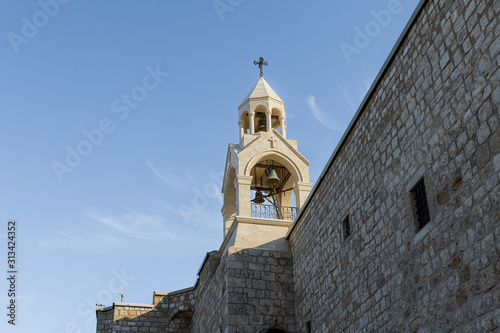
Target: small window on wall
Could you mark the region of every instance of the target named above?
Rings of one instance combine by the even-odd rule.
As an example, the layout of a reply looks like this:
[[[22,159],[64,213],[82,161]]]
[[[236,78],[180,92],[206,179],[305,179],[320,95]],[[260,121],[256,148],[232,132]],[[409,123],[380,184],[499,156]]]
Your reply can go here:
[[[429,212],[425,187],[424,180],[422,177],[413,188],[411,191],[413,202],[414,209],[417,221],[417,227],[418,231],[422,230],[430,221],[430,217]]]
[[[344,240],[346,240],[351,234],[351,228],[350,224],[349,215],[347,215],[343,221],[342,226],[343,226],[343,230]]]

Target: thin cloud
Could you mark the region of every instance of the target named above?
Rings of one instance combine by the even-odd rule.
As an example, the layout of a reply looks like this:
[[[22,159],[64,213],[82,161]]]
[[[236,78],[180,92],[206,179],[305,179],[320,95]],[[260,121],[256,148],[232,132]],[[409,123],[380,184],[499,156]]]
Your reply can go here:
[[[99,223],[105,228],[119,236],[138,239],[149,239],[152,237],[158,237],[174,239],[179,237],[168,230],[165,226],[167,225],[167,221],[161,217],[156,215],[150,215],[142,213],[138,213],[136,214],[124,214],[120,216],[101,216],[93,214],[90,218]]]
[[[189,192],[191,189],[180,182],[176,180],[176,177],[172,177],[165,172],[160,172],[150,161],[146,159],[146,161],[149,167],[158,178],[166,184],[180,191]]]
[[[119,254],[129,252],[158,254],[158,249],[165,252],[177,252],[179,247],[183,244],[194,242],[201,245],[205,243],[202,235],[193,235],[191,231],[169,222],[168,220],[158,215],[137,212],[124,214],[116,216],[89,213],[87,218],[77,223],[67,224],[61,228],[49,230],[38,237],[37,246],[49,249],[74,249],[82,251]]]
[[[220,213],[220,209],[218,206],[214,209],[213,205],[208,205],[205,207],[197,207],[190,202],[193,199],[180,204],[172,204],[160,198],[149,196],[144,196],[150,203],[166,210],[165,214],[172,218],[172,223],[176,223],[179,227],[183,228],[195,226],[199,227],[202,226],[212,230],[218,230],[220,227],[222,219]],[[218,202],[217,200],[212,202]]]
[[[148,166],[161,181],[176,190],[175,202],[167,201],[144,194],[143,195],[152,205],[163,210],[162,215],[168,216],[180,227],[184,228],[196,226],[211,229],[220,229],[220,206],[223,202],[221,191],[222,173],[214,173],[210,172],[204,180],[200,181],[195,179],[186,171],[185,181],[180,181],[180,177],[163,172],[149,161],[145,159]]]
[[[309,105],[310,110],[313,115],[322,125],[326,127],[334,130],[341,131],[341,129],[336,125],[333,122],[325,113],[320,110],[316,104],[316,100],[314,95],[310,95],[307,101],[308,107]]]
[[[93,218],[94,220],[99,222],[105,226],[110,228],[116,232],[127,233],[128,233],[128,230],[121,224],[116,222],[115,218],[94,216]]]
[[[83,220],[62,225],[60,228],[48,230],[38,237],[38,246],[49,249],[71,249],[75,250],[117,254],[132,253],[151,253],[158,254],[157,250],[161,249],[163,255],[177,252],[185,248],[186,244],[196,243],[199,249],[213,243],[205,236],[220,228],[221,222],[219,197],[214,195],[212,187],[216,189],[217,195],[220,191],[220,187],[216,185],[218,175],[209,175],[210,179],[202,186],[188,175],[186,177],[188,181],[182,182],[167,172],[162,171],[146,159],[146,163],[155,176],[165,184],[172,188],[176,195],[173,202],[155,198],[148,194],[143,194],[149,205],[139,211],[130,208],[123,213],[107,215],[90,211]]]
[[[356,110],[356,108],[351,98],[350,97],[349,93],[347,91],[343,86],[339,86],[339,87],[342,91],[344,96],[348,103],[352,111],[355,112]]]

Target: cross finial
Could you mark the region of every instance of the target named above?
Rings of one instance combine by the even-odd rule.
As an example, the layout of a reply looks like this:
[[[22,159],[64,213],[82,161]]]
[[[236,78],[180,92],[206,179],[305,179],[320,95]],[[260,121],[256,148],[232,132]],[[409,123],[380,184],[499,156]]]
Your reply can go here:
[[[261,57],[260,56],[259,61],[254,61],[254,65],[258,65],[260,70],[260,75],[262,78],[263,74],[263,65],[268,66],[269,63],[266,60],[265,62],[263,57]]]

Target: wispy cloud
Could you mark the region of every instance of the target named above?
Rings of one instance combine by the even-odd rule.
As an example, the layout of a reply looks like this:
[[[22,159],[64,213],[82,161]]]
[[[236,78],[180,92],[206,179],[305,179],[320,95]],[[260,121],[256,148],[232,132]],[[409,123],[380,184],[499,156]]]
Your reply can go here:
[[[155,206],[164,209],[169,216],[175,219],[184,226],[202,226],[211,229],[219,229],[221,224],[219,209],[223,202],[221,190],[223,172],[216,173],[210,172],[202,179],[195,179],[188,173],[181,177],[170,172],[162,170],[146,159],[146,162],[151,171],[166,185],[176,190],[176,197],[177,203],[168,202],[164,200],[147,195],[144,195],[148,201]]]
[[[151,237],[158,237],[172,239],[181,239],[183,238],[170,231],[171,228],[167,228],[168,222],[167,220],[157,215],[150,215],[143,213],[130,214],[129,213],[119,216],[101,216],[94,214],[91,215],[92,220],[100,223],[102,227],[109,229],[109,231],[118,236],[139,239],[151,239]]]
[[[153,165],[150,161],[146,159],[146,162],[148,166],[159,179],[166,184],[180,191],[189,192],[190,188],[186,186],[182,183],[177,180],[178,178],[170,175],[167,171],[161,170],[163,171],[159,171],[158,168]]]
[[[307,101],[308,107],[309,105],[310,110],[313,115],[322,125],[326,127],[334,130],[341,131],[342,129],[329,118],[324,112],[320,110],[316,103],[316,99],[314,95],[310,95]]]
[[[222,201],[221,194],[221,181],[222,175],[218,173],[208,173],[204,179],[198,180],[186,173],[183,178],[157,167],[146,158],[146,165],[161,182],[169,187],[172,194],[168,200],[158,198],[148,193],[141,195],[145,198],[141,203],[142,209],[130,208],[115,214],[104,214],[93,211],[88,212],[82,220],[64,224],[57,228],[53,228],[38,236],[38,246],[49,249],[74,249],[84,251],[92,251],[102,253],[152,253],[156,254],[175,253],[186,248],[186,244],[196,244],[201,247],[213,244],[213,238],[206,238],[207,234],[212,233],[221,227],[220,205]]]
[[[198,207],[192,204],[192,199],[184,203],[178,205],[170,203],[163,199],[146,195],[146,199],[152,204],[165,210],[165,214],[169,216],[172,219],[172,223],[177,223],[181,228],[192,227],[198,227],[202,226],[211,230],[217,230],[221,228],[221,223],[220,207],[217,205],[215,209],[210,209],[214,207]]]
[[[58,228],[49,230],[38,237],[38,246],[50,249],[72,249],[98,252],[103,253],[151,253],[157,254],[174,253],[185,248],[185,244],[190,244],[194,243],[201,247],[210,245],[214,239],[207,239],[206,235],[221,228],[220,203],[221,205],[220,174],[209,173],[202,181],[195,180],[187,174],[183,178],[161,169],[146,159],[146,164],[155,176],[164,184],[168,186],[175,195],[168,200],[158,198],[150,194],[143,194],[145,206],[141,210],[131,209],[115,214],[104,214],[97,212],[88,212],[85,218],[80,221],[65,224]]]
[[[200,244],[204,244],[202,235],[198,235],[190,230],[177,225],[158,215],[153,215],[140,212],[126,213],[118,216],[89,213],[87,217],[80,222],[67,224],[57,229],[52,229],[38,236],[38,246],[49,249],[74,249],[86,251],[105,253],[126,253],[138,251],[155,253],[171,251],[180,245],[195,241]]]
[[[346,89],[342,86],[340,86],[338,87],[342,90],[344,97],[347,101],[352,111],[354,112],[356,111],[356,107],[351,98],[349,94]]]

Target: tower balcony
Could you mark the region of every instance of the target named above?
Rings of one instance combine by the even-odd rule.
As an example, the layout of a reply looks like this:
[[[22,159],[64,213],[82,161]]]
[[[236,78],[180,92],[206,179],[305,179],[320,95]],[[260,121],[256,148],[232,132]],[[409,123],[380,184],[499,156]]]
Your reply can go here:
[[[270,219],[283,220],[288,221],[292,221],[296,218],[297,214],[297,208],[295,207],[278,206],[261,204],[251,203],[251,217]]]

